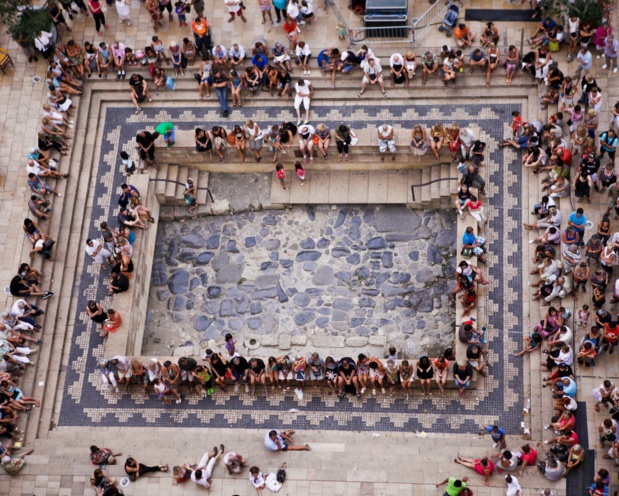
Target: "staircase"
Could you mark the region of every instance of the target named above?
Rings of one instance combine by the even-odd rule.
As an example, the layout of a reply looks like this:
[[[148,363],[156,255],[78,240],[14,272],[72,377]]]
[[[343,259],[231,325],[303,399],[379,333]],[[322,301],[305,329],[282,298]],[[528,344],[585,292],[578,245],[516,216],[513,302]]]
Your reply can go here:
[[[209,172],[205,170],[201,170],[181,165],[170,164],[162,163],[156,172],[155,176],[150,179],[156,182],[155,193],[158,201],[163,205],[181,205],[185,204],[183,197],[186,182],[188,178],[192,178],[198,190],[197,201],[199,205],[205,205],[207,201],[207,191],[209,180]]]
[[[271,204],[275,205],[323,204],[327,203],[338,204],[405,204],[413,208],[452,208],[451,194],[455,191],[456,166],[444,163],[435,163],[422,169],[416,168],[401,170],[331,170],[317,171],[311,170],[311,166],[306,168],[306,179],[303,183],[297,178],[293,167],[286,168],[286,191],[282,188],[275,172],[272,173],[271,194]],[[447,179],[422,187],[414,187],[414,199],[412,187],[437,179]]]

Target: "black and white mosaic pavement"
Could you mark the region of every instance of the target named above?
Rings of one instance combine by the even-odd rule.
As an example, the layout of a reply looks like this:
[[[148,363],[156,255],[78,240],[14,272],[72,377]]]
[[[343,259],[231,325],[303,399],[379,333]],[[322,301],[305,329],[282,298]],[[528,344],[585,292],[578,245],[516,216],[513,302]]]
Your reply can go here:
[[[330,128],[345,122],[355,129],[377,125],[382,120],[409,129],[418,123],[429,127],[437,121],[446,124],[452,122],[473,128],[488,145],[489,152],[485,172],[490,198],[490,226],[486,233],[491,253],[488,269],[492,284],[481,290],[482,306],[479,310],[479,323],[488,327],[491,368],[491,377],[479,383],[479,388],[462,401],[453,392],[444,398],[415,396],[411,399],[367,396],[361,399],[307,396],[299,402],[295,395],[253,398],[243,395],[217,393],[211,398],[188,397],[182,404],[163,407],[154,394],[145,400],[139,390],[131,394],[111,394],[103,391],[96,369],[96,361],[105,355],[104,344],[85,313],[81,310],[75,318],[63,398],[58,425],[148,426],[268,428],[274,425],[305,429],[423,431],[444,433],[477,432],[480,423],[497,421],[510,433],[517,432],[521,420],[523,384],[522,362],[511,354],[521,341],[523,316],[521,266],[521,203],[520,166],[515,153],[498,149],[496,145],[507,135],[511,112],[520,109],[520,103],[508,104],[478,103],[461,106],[447,104],[403,106],[376,103],[363,106],[316,106],[312,108],[314,122],[325,122]],[[161,121],[170,120],[183,130],[220,123],[217,109],[157,107],[135,117],[130,107],[103,106],[105,123],[99,163],[92,165],[96,170],[96,188],[88,203],[92,206],[89,236],[98,236],[97,227],[103,219],[112,222],[117,213],[116,198],[124,178],[118,158],[120,149],[129,149],[135,133],[144,128],[151,129]],[[103,275],[87,259],[81,269],[79,287],[74,288],[85,302],[89,297],[108,304]],[[249,107],[233,111],[228,124],[239,123],[250,117],[262,125],[277,123],[293,118],[290,109]]]

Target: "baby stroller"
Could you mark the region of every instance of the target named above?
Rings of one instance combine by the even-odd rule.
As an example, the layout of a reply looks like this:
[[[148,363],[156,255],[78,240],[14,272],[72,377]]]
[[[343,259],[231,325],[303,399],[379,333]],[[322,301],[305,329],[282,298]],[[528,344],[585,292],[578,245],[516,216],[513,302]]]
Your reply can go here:
[[[438,30],[445,33],[447,37],[451,37],[452,30],[457,24],[458,20],[458,16],[460,12],[460,8],[457,4],[453,3],[449,6],[446,16],[443,21],[443,25],[439,26]]]

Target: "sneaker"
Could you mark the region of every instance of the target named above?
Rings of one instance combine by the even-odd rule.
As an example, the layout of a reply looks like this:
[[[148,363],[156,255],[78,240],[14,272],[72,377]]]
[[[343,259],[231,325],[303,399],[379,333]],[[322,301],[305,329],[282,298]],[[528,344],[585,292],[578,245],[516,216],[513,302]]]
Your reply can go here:
[[[607,64],[604,64],[602,67],[602,69],[607,69],[608,65],[607,67]]]
[[[245,385],[245,393],[249,393],[249,386],[247,385]]]
[[[304,25],[307,23],[304,21],[300,21],[296,24],[300,25]]]
[[[616,66],[613,70],[613,73],[617,73],[618,69]]]
[[[362,387],[360,393],[361,394],[365,394],[363,393],[367,390],[366,389],[365,387]]]
[[[51,298],[54,294],[54,293],[50,291],[46,291],[43,297],[43,299],[47,299]]]
[[[181,399],[177,399],[176,402],[176,404],[179,404],[183,401]]]
[[[386,392],[385,388],[381,388],[382,395],[383,394],[387,393]]]
[[[120,393],[120,391],[118,387],[117,386],[114,390],[115,393]]]
[[[237,393],[238,393],[239,389],[239,385],[237,383],[234,387],[234,392]]]
[[[601,55],[597,55],[596,58],[596,59],[600,59],[601,57]]]

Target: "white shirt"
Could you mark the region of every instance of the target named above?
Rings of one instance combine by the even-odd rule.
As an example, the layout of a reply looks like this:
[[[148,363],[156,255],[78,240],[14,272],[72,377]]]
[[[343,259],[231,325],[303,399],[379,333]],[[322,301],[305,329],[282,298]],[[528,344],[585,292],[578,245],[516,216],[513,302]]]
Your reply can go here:
[[[240,5],[241,1],[239,0],[226,0],[226,4],[228,12],[232,13],[236,13],[237,12],[241,9]]]
[[[300,139],[305,139],[307,138],[302,137],[301,135],[303,131],[303,129],[307,128],[307,131],[302,134],[307,134],[309,135],[307,139],[311,139],[310,138],[315,134],[315,129],[313,126],[309,125],[303,125],[298,128],[298,132]]]
[[[287,7],[286,8],[286,12],[288,16],[294,19],[296,19],[297,18],[299,14],[299,10],[298,3],[296,4],[292,2],[289,2]]]
[[[235,49],[234,46],[230,48],[229,53],[230,56],[233,57],[241,59],[241,58],[245,58],[246,54],[246,52],[243,46],[239,45],[238,46],[238,50]]]
[[[34,165],[30,165],[28,162],[26,168],[27,169],[27,173],[33,173],[38,176],[39,175],[43,172],[43,171],[39,165],[35,160],[33,164]]]
[[[310,83],[306,81],[304,86],[300,86],[297,82],[295,85],[295,90],[298,96],[303,97],[309,97],[311,90],[311,83]]]
[[[276,442],[272,440],[269,436],[270,431],[268,431],[265,436],[264,444],[267,449],[273,451],[278,451],[278,447]],[[284,441],[282,437],[281,436],[279,431],[275,430],[277,434],[277,439],[278,439],[281,446],[282,447],[284,447]]]
[[[92,257],[94,253],[101,245],[101,243],[97,240],[92,240],[92,246],[86,245],[86,251],[88,255]]]
[[[311,55],[311,51],[309,46],[306,42],[305,45],[302,49],[298,44],[296,47],[296,53],[297,57],[303,57]]]
[[[255,488],[260,488],[265,484],[265,480],[261,471],[255,477],[253,474],[249,473],[249,479]]]
[[[369,63],[365,66],[364,70],[365,74],[372,75],[372,74],[377,75],[382,72],[382,68],[380,64],[378,62],[374,61],[374,66],[372,67]]]
[[[11,309],[11,315],[15,317],[19,317],[23,316],[26,311],[28,307],[26,305],[23,309],[19,307],[19,305],[22,301],[24,304],[28,303],[24,299],[20,299],[20,300],[15,301]]]
[[[384,126],[382,125],[378,127],[378,131],[382,139],[387,139],[387,138],[391,133],[393,128],[389,125],[387,125],[387,129],[385,130]]]
[[[127,356],[117,355],[112,358],[118,360],[118,364],[117,362],[116,367],[119,371],[125,372],[131,368],[131,361]]]
[[[520,496],[522,493],[522,489],[518,482],[518,479],[512,475],[511,478],[512,482],[507,484],[507,487],[506,496]]]
[[[394,53],[390,58],[390,66],[392,67],[395,65],[404,65],[404,59],[402,55],[398,53]],[[396,57],[399,57],[397,61],[396,63]]]
[[[222,45],[217,45],[213,48],[212,53],[214,58],[225,58],[227,55],[227,49]]]
[[[45,51],[50,45],[52,36],[52,34],[48,32],[42,31],[40,35],[35,38],[35,45],[37,49],[41,51]]]
[[[476,139],[476,137],[470,128],[462,128],[464,132],[459,134],[460,139],[465,146],[471,146]]]

